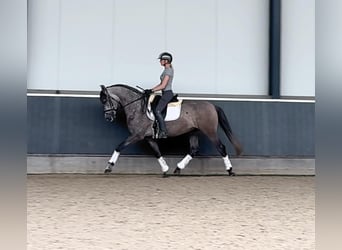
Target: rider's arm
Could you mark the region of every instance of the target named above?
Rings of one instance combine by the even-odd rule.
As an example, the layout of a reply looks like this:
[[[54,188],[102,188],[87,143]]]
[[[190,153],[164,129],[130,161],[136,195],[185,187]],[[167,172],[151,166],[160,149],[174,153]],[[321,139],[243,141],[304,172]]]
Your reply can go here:
[[[160,83],[161,84],[159,84],[153,88],[152,89],[153,92],[160,90],[166,89],[165,88],[170,78],[170,76],[169,75],[165,75],[163,79]]]

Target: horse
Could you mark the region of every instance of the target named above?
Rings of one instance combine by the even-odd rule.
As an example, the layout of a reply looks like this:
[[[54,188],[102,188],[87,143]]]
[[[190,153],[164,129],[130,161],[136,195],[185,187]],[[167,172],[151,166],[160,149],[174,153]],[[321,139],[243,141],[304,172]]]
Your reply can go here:
[[[117,116],[119,109],[124,111],[127,125],[130,135],[116,147],[103,173],[110,173],[113,167],[117,161],[122,150],[128,146],[139,141],[146,140],[151,147],[160,165],[164,178],[170,169],[160,151],[158,144],[158,139],[154,138],[153,123],[155,122],[148,118],[146,112],[147,97],[145,91],[123,84],[117,84],[106,87],[101,84],[100,100],[103,105],[104,115],[105,121],[114,122]],[[189,134],[190,151],[181,161],[177,163],[177,166],[173,173],[180,174],[182,169],[186,167],[198,151],[199,145],[197,131],[200,131],[210,139],[222,157],[227,172],[230,177],[235,175],[225,146],[220,139],[217,132],[219,126],[222,128],[229,140],[233,145],[237,155],[242,154],[242,146],[233,134],[231,127],[223,110],[219,107],[207,101],[199,101],[183,100],[180,115],[178,119],[171,121],[166,121],[166,126],[169,138],[185,134]]]

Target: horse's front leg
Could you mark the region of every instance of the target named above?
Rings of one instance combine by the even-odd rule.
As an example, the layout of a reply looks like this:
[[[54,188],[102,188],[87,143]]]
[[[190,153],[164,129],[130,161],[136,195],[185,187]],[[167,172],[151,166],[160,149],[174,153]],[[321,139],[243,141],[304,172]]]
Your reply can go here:
[[[156,158],[157,158],[160,165],[163,173],[163,177],[167,177],[167,173],[169,169],[169,167],[166,162],[164,158],[161,155],[161,153],[158,145],[156,141],[152,139],[148,138],[150,139],[146,139],[149,144],[153,150],[155,154]]]
[[[118,145],[118,146],[114,151],[105,169],[104,173],[108,173],[112,172],[112,167],[114,166],[118,159],[120,155],[121,150],[122,150],[131,144],[132,144],[140,140],[142,140],[142,137],[138,135],[134,135],[129,137],[128,138]]]

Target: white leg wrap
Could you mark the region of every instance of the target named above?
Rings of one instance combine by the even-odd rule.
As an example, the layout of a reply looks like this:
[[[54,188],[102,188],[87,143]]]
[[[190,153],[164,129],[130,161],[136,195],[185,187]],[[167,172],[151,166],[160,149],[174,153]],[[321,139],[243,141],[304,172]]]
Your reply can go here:
[[[180,161],[177,165],[178,168],[183,169],[187,166],[192,159],[192,157],[188,154],[181,160],[183,161]]]
[[[169,169],[169,168],[166,162],[163,157],[159,157],[161,158],[158,158],[158,161],[161,166],[163,172],[167,172]]]
[[[115,164],[120,154],[120,152],[114,151],[114,152],[110,160],[109,159],[109,163],[111,163]]]
[[[224,156],[226,157],[223,157],[224,162],[226,169],[226,170],[230,170],[232,167],[232,165],[228,157],[228,155]]]

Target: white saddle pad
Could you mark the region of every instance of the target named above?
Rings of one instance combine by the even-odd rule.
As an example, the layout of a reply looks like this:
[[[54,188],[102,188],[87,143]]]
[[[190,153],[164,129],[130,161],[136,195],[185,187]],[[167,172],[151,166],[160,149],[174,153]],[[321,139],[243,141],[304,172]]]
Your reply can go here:
[[[181,105],[183,100],[179,100],[178,102],[172,102],[168,104],[166,114],[165,121],[172,121],[178,119],[180,115],[181,111]],[[155,97],[155,94],[152,94],[149,99],[147,109],[147,115],[150,120],[155,120],[155,116],[154,115],[151,107],[151,103]]]

